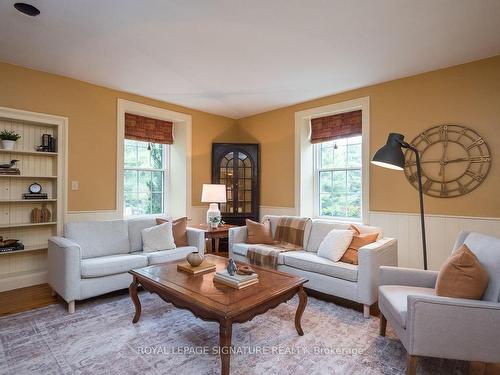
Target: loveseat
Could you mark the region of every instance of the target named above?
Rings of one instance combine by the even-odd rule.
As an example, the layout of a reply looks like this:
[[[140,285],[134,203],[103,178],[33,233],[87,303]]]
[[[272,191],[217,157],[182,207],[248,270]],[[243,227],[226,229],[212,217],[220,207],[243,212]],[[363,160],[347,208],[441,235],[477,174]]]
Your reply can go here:
[[[348,299],[364,305],[364,316],[369,318],[369,307],[377,301],[379,281],[379,266],[397,266],[397,240],[390,238],[383,238],[381,228],[363,225],[356,225],[362,234],[378,232],[379,234],[377,241],[360,248],[358,254],[359,266],[342,262],[335,262],[317,255],[318,247],[325,236],[333,229],[348,229],[349,224],[320,219],[312,219],[305,228],[303,250],[283,252],[279,254],[277,270],[301,276],[306,278],[310,281],[304,285],[308,288],[326,294]],[[237,227],[229,229],[229,256],[237,261],[248,262],[246,255],[249,247],[258,247],[259,245],[245,243],[247,236],[247,227]],[[262,219],[270,221],[273,237],[280,216],[268,215]]]
[[[143,252],[143,247],[141,231],[146,228],[156,226],[156,218],[139,218],[139,219],[66,223],[64,230],[64,237],[51,237],[48,242],[48,271],[49,283],[54,292],[61,296],[68,304],[68,312],[73,313],[75,306],[75,300],[81,300],[128,287],[132,280],[131,276],[128,271],[150,265],[182,259],[189,253],[195,251],[204,252],[204,232],[199,229],[187,228],[188,246],[167,250],[152,252]]]

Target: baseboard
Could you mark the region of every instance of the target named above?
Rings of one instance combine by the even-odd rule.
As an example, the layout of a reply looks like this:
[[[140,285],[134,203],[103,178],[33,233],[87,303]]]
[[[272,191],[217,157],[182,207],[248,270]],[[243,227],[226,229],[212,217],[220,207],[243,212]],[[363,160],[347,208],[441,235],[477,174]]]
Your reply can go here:
[[[17,289],[30,286],[35,285],[43,284],[48,282],[48,274],[46,270],[40,270],[42,271],[28,272],[16,274],[12,274],[12,276],[2,277],[0,284],[0,292]]]

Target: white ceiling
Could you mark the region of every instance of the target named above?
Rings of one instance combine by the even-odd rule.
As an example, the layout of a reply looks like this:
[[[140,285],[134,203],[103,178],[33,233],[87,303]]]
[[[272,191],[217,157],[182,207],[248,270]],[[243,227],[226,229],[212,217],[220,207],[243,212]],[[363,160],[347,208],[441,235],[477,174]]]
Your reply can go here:
[[[78,79],[214,113],[236,118],[355,88],[486,57],[500,54],[500,0],[188,0],[25,0],[41,9],[41,15],[34,18],[21,14],[12,7],[13,0],[1,0],[0,5],[0,60]]]

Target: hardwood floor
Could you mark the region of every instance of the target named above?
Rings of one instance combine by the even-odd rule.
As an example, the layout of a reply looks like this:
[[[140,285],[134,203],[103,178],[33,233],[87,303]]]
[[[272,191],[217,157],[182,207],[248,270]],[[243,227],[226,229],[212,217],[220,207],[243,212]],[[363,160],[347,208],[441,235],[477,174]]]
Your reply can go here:
[[[3,292],[0,293],[0,316],[3,316],[38,308],[59,302],[57,296],[52,296],[51,289],[48,284],[42,284],[34,286]]]
[[[48,284],[42,284],[34,286],[4,292],[0,292],[0,317],[47,306],[56,303],[61,303],[57,296],[52,296],[51,289]],[[471,362],[470,375],[500,375],[500,363],[496,364],[485,364],[477,362]],[[362,308],[348,301],[337,298],[328,298],[321,293],[308,290],[309,295],[322,299],[326,299],[343,306],[361,310]],[[371,316],[378,316],[379,312],[375,304],[371,309]],[[112,293],[110,294],[126,293],[122,291]]]

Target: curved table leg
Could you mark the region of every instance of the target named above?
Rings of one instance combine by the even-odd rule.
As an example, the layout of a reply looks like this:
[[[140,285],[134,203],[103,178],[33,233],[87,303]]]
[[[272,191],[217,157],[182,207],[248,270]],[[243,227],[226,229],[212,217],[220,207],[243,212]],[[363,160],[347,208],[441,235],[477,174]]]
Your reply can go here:
[[[303,337],[304,333],[301,326],[301,318],[307,304],[307,295],[302,286],[301,285],[298,293],[299,299],[299,304],[296,311],[295,318],[295,327],[299,335]]]
[[[230,371],[230,355],[232,335],[232,321],[220,321],[220,341],[219,348],[220,346],[221,366],[221,375],[229,375]]]
[[[138,283],[136,277],[134,277],[132,282],[129,287],[129,294],[134,304],[135,308],[135,313],[134,317],[132,321],[133,323],[137,323],[139,321],[141,313],[141,306],[140,301],[138,297],[137,291]]]

